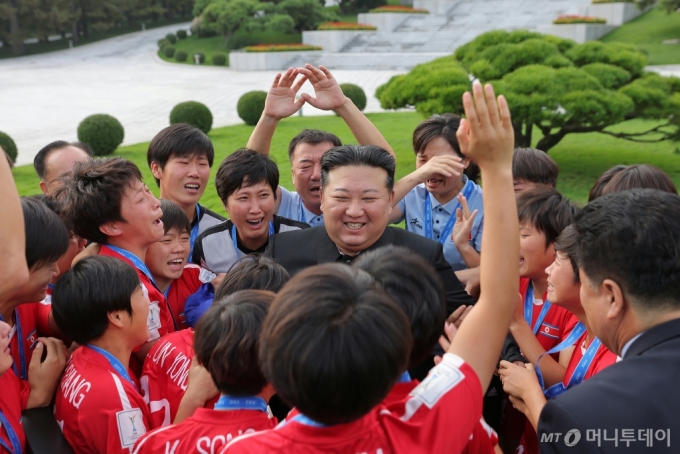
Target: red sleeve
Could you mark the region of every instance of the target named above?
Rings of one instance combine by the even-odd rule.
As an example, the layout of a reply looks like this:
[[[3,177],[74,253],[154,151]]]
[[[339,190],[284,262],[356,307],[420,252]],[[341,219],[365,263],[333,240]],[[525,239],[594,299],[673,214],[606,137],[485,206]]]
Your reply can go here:
[[[51,303],[45,303],[41,302],[39,303],[33,303],[35,306],[35,315],[36,325],[38,332],[41,336],[54,336],[49,327],[49,317],[52,310]]]
[[[591,368],[592,372],[590,375],[594,375],[600,372],[606,368],[614,364],[618,359],[617,355],[612,352],[603,345],[600,348],[600,352],[598,352],[598,357],[595,363]]]

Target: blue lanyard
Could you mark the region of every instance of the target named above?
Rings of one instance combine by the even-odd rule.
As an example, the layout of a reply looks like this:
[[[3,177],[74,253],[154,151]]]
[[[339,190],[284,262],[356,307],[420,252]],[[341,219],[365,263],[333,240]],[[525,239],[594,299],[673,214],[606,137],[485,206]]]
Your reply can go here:
[[[170,290],[172,283],[173,282],[171,282],[163,293],[163,294],[166,299],[166,302],[168,299]]]
[[[106,246],[119,254],[124,257],[131,262],[132,262],[135,267],[146,275],[154,286],[158,289],[158,287],[153,276],[149,270],[146,264],[139,258],[130,252],[124,249],[111,245],[107,244]]]
[[[193,250],[199,231],[199,226],[201,215],[200,205],[197,202],[196,207],[196,223],[191,231],[190,238],[190,244],[189,261],[191,261],[193,256]]]
[[[12,449],[0,438],[0,443],[9,453],[14,454],[22,454],[22,448],[21,443],[17,434],[14,430],[7,419],[0,410],[0,424],[4,427],[9,439],[13,449]]]
[[[408,371],[406,371],[397,379],[397,383],[409,383],[413,380],[412,379]]]
[[[327,427],[327,425],[320,423],[317,422],[313,420],[302,414],[299,414],[292,418],[292,421],[295,421],[301,424],[313,427],[324,428],[322,427]]]
[[[107,351],[91,344],[86,344],[87,347],[104,356],[117,373],[131,384],[137,389],[137,387],[133,380],[129,376],[128,372],[120,361]]]
[[[532,285],[530,283],[525,296],[524,303],[524,318],[531,327],[533,316],[534,303],[533,305],[534,294]],[[550,302],[546,300],[543,305],[535,324],[532,329],[535,336],[536,335],[551,306]]]
[[[48,288],[51,290],[53,290],[55,285],[54,283],[48,283]]]
[[[237,252],[236,253],[238,257],[239,253],[237,238],[237,231],[235,223],[234,225],[233,223],[231,231],[231,235],[235,252]],[[275,232],[273,220],[269,222],[269,236],[273,236]]]
[[[426,191],[424,211],[425,235],[428,239],[433,239],[434,233],[433,234],[432,211],[430,193]],[[442,244],[444,244],[451,233],[454,227],[456,220],[456,209],[461,205],[457,203],[452,212],[446,225],[442,231],[438,240]],[[463,189],[463,194],[466,199],[468,199],[474,189],[471,180],[468,180]]]
[[[19,315],[16,308],[14,311],[15,318],[16,334],[18,342],[17,342],[19,351],[20,365],[21,371],[18,370],[17,365],[13,362],[12,366],[15,373],[20,379],[24,380],[28,380],[24,346],[24,342]],[[3,317],[0,314],[0,321],[4,321]]]
[[[237,397],[222,395],[214,406],[214,410],[253,410],[267,412],[267,404],[265,400],[257,396],[247,396]]]
[[[541,387],[545,389],[544,379],[539,366],[541,358],[546,355],[550,355],[561,351],[568,347],[572,346],[581,336],[586,330],[585,326],[580,322],[572,329],[572,330],[568,337],[560,343],[548,351],[540,355],[536,363],[536,371]]]

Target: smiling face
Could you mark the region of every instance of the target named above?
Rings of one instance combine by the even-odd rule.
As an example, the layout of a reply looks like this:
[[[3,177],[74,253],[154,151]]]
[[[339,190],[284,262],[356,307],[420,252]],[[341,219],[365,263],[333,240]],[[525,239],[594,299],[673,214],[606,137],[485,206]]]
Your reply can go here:
[[[10,368],[11,368],[13,361],[9,345],[10,345],[11,340],[9,336],[11,329],[9,325],[3,321],[0,321],[0,376]]]
[[[317,144],[300,143],[296,146],[292,156],[291,163],[292,179],[296,190],[307,208],[311,211],[320,214],[320,210],[321,198],[320,194],[321,182],[321,167],[320,163],[322,155],[333,147],[333,144],[329,142],[325,142]]]
[[[325,227],[331,239],[344,254],[353,255],[369,247],[377,241],[383,233],[387,225],[389,215],[392,210],[391,204],[394,194],[386,187],[387,173],[383,168],[364,166],[346,166],[334,168],[328,172],[328,181],[322,192],[322,207],[324,214]]]
[[[186,265],[190,248],[190,236],[189,232],[185,231],[180,232],[176,229],[171,229],[159,240],[148,247],[146,255],[145,262],[153,276],[158,280],[171,280],[178,279],[182,274],[185,265]]]
[[[225,208],[229,214],[230,220],[236,225],[238,237],[247,248],[253,250],[258,249],[266,244],[269,236],[269,224],[275,212],[275,203],[274,192],[271,186],[264,181],[249,186],[245,179],[243,185],[227,197]]]
[[[46,295],[49,283],[59,275],[60,271],[56,261],[37,268],[32,268],[29,273],[29,281],[23,286],[12,296],[12,300],[16,301],[21,304],[26,303],[42,301]]]
[[[462,176],[453,176],[448,178],[438,174],[434,174],[430,179],[425,182],[426,189],[432,194],[444,199],[453,197],[460,191],[461,187]],[[440,136],[435,138],[428,143],[423,150],[417,153],[416,158],[416,168],[420,168],[431,159],[435,156],[446,155],[460,156],[454,150],[445,138]],[[462,163],[467,167],[469,164],[469,160],[463,159]]]
[[[519,273],[521,277],[525,277],[534,280],[542,280],[546,279],[545,269],[551,265],[555,258],[554,246],[551,244],[546,248],[546,239],[544,234],[536,229],[531,224],[524,224],[520,226],[520,252]]]
[[[143,182],[138,180],[131,187],[127,188],[121,200],[121,215],[125,222],[115,222],[116,230],[115,234],[125,238],[127,242],[132,242],[141,247],[147,247],[159,240],[164,234],[162,219],[162,213],[160,202]]]
[[[557,305],[565,308],[573,313],[581,312],[580,295],[580,284],[574,282],[574,271],[570,260],[568,256],[561,252],[557,252],[555,260],[545,271],[547,275],[548,286],[547,291],[549,301]]]
[[[198,154],[188,157],[170,157],[162,170],[158,164],[153,162],[151,168],[155,177],[160,180],[160,192],[161,198],[175,202],[182,207],[194,205],[199,201],[205,190],[210,174],[210,166],[207,156]]]

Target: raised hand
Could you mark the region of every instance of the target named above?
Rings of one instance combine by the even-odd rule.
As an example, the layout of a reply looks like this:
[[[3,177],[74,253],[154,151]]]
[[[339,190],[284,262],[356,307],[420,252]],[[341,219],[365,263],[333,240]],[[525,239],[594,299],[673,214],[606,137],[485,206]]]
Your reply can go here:
[[[459,249],[469,244],[470,235],[475,218],[479,210],[470,211],[465,197],[462,193],[458,195],[458,200],[462,208],[456,208],[456,222],[453,229],[451,238],[458,249]]]
[[[345,96],[336,80],[328,69],[320,65],[318,69],[307,63],[304,68],[298,68],[299,73],[304,75],[314,88],[316,97],[303,93],[301,95],[304,101],[317,108],[323,110],[335,110],[343,107],[348,100]]]
[[[421,183],[426,181],[436,175],[440,175],[446,178],[454,176],[460,176],[463,172],[465,168],[465,165],[460,157],[453,155],[439,155],[433,157],[424,164],[417,170],[418,179]]]
[[[66,363],[66,349],[62,341],[55,338],[44,338],[40,337],[33,352],[28,371],[28,379],[30,391],[27,408],[33,408],[49,405],[51,401]],[[42,355],[46,348],[47,353],[44,361],[42,361]]]
[[[298,69],[290,68],[282,74],[280,72],[276,75],[272,85],[270,88],[265,102],[264,115],[277,119],[277,120],[291,116],[299,110],[303,105],[305,101],[302,97],[296,100],[297,93],[307,79],[306,76],[297,77],[299,73]]]

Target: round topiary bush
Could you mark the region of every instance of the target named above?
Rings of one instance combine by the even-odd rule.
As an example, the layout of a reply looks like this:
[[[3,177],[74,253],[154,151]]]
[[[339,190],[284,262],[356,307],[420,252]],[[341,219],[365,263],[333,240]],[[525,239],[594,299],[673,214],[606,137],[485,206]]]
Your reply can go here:
[[[188,101],[176,105],[172,110],[170,114],[170,124],[185,123],[192,125],[207,134],[212,127],[213,117],[208,107],[201,103],[193,101]]]
[[[226,55],[217,53],[219,54],[214,54],[212,57],[212,61],[213,65],[222,66],[226,64],[227,59]]]
[[[198,55],[198,60],[199,64],[203,64],[205,61],[205,54],[200,52],[197,52],[193,54],[192,53],[191,57],[195,64],[196,60],[196,55]]]
[[[173,57],[175,52],[175,48],[173,46],[169,45],[162,48],[162,51],[167,58],[171,58]]]
[[[360,111],[364,110],[366,106],[367,100],[365,93],[362,88],[354,84],[346,83],[340,85],[341,90],[342,90],[344,95],[351,99],[354,104]]]
[[[17,155],[18,153],[16,144],[10,136],[0,131],[0,147],[9,155],[13,162],[16,162]],[[5,159],[2,158],[0,153],[0,159]]]
[[[167,39],[163,38],[164,39],[160,39],[157,43],[160,50],[161,49],[166,46],[171,44]]]
[[[242,95],[237,104],[237,112],[240,118],[248,125],[256,125],[264,109],[267,93],[263,91],[251,91]]]
[[[167,39],[171,44],[175,44],[177,40],[177,38],[174,34],[170,33],[166,35],[165,39]]]
[[[184,30],[178,30],[176,34],[177,38],[181,40],[186,39],[187,37],[187,32]]]
[[[84,119],[79,125],[77,129],[78,140],[90,146],[95,156],[105,156],[113,153],[122,142],[124,138],[124,129],[120,122],[115,118],[106,114],[95,114]]]
[[[187,52],[183,51],[177,51],[175,54],[175,59],[180,62],[182,62],[186,61],[188,56]]]

